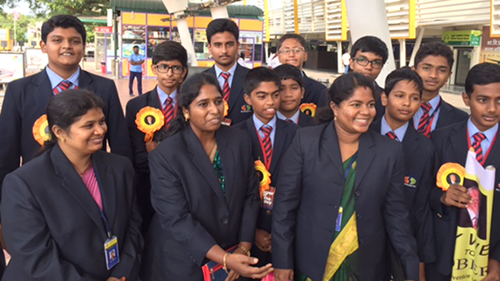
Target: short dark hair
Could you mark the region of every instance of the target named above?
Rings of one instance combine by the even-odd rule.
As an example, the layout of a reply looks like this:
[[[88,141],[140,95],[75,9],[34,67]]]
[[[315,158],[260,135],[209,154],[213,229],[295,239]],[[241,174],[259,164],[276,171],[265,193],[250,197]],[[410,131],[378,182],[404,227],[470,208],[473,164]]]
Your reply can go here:
[[[423,91],[423,82],[420,76],[414,71],[408,67],[403,67],[393,71],[386,77],[385,84],[385,95],[389,96],[396,84],[401,81],[405,81],[412,82],[418,90],[420,97],[422,97]]]
[[[47,41],[47,37],[56,27],[60,27],[65,29],[70,28],[75,28],[82,38],[82,44],[86,45],[85,44],[86,40],[86,31],[84,25],[77,17],[70,15],[58,15],[50,18],[50,19],[43,23],[41,31],[42,40],[45,44]]]
[[[301,44],[305,51],[307,51],[306,46],[306,42],[304,38],[300,35],[296,34],[285,34],[278,40],[277,45],[277,53],[281,49],[283,42],[288,39],[294,39],[298,41]]]
[[[138,48],[140,47],[138,45],[134,45],[133,48],[133,49]]]
[[[302,73],[299,69],[292,65],[287,64],[283,64],[273,69],[273,71],[276,73],[280,80],[284,80],[291,79],[295,81],[299,84],[300,87],[303,87],[303,80]]]
[[[250,70],[247,74],[244,79],[244,93],[250,96],[252,91],[253,91],[263,82],[274,82],[278,88],[281,88],[281,83],[280,79],[276,73],[269,69],[265,67],[258,67]]]
[[[152,63],[153,65],[157,64],[162,61],[167,61],[178,60],[186,70],[186,78],[188,73],[188,57],[186,49],[179,43],[174,41],[166,41],[158,45],[157,45],[153,52],[152,59]]]
[[[233,34],[237,42],[238,42],[239,38],[239,29],[235,22],[229,19],[221,18],[219,19],[215,19],[210,22],[207,27],[206,32],[206,33],[208,44],[210,44],[212,38],[215,34],[225,32],[229,32]]]
[[[57,139],[51,128],[56,125],[67,132],[72,124],[76,122],[91,109],[104,109],[106,105],[102,99],[94,93],[83,89],[71,89],[62,92],[59,94],[54,96],[49,100],[46,111],[48,123],[49,133],[52,138],[44,143],[43,151],[46,151],[56,145]]]
[[[465,85],[465,92],[470,98],[474,90],[474,85],[485,85],[493,83],[500,83],[500,65],[496,64],[488,63],[480,63],[471,68],[468,73],[466,78]]]
[[[381,57],[384,64],[385,64],[388,58],[388,49],[386,44],[382,40],[377,37],[373,36],[365,36],[358,39],[353,45],[351,51],[350,56],[354,59],[358,51],[365,52],[370,52]]]
[[[453,53],[450,47],[442,42],[432,42],[421,45],[415,57],[414,67],[416,68],[420,62],[428,56],[441,56],[445,57],[451,70],[454,62]]]

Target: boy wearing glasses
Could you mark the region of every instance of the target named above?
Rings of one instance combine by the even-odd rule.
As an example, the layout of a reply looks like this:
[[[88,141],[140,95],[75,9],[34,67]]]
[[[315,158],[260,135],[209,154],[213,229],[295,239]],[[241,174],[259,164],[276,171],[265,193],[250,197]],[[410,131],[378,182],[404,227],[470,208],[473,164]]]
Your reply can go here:
[[[158,84],[155,89],[133,99],[128,102],[126,108],[126,114],[129,136],[132,144],[133,162],[136,177],[135,182],[138,202],[143,218],[142,232],[145,237],[150,221],[154,212],[150,200],[150,192],[151,188],[149,167],[148,162],[148,153],[156,148],[157,144],[153,138],[147,139],[145,133],[140,131],[136,123],[137,113],[143,108],[148,106],[161,110],[164,116],[165,124],[161,130],[156,132],[156,136],[167,129],[177,113],[177,95],[182,83],[186,77],[188,72],[187,53],[185,49],[181,44],[171,41],[167,41],[158,45],[153,53],[151,70],[157,76]]]
[[[424,88],[421,107],[413,118],[413,124],[417,131],[428,137],[436,129],[457,123],[467,119],[468,115],[463,111],[456,108],[443,100],[438,92],[448,80],[452,73],[451,69],[454,62],[453,53],[451,49],[446,44],[439,42],[431,42],[421,46],[416,55],[415,59],[414,70],[419,74],[422,79],[424,84]]]
[[[326,87],[322,84],[308,77],[303,70],[303,64],[307,61],[308,55],[306,51],[306,41],[302,36],[295,34],[284,34],[277,43],[278,56],[280,63],[293,65],[301,71],[303,78],[303,86],[305,90],[304,96],[301,103],[314,103],[319,108],[327,105],[327,94]]]

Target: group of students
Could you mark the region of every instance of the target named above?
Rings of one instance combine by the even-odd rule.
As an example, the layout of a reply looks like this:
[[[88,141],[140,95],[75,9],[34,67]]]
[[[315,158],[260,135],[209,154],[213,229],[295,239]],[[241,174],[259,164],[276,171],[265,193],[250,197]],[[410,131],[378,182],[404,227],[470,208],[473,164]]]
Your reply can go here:
[[[1,280],[202,280],[213,275],[211,263],[220,264],[219,272],[228,272],[227,280],[265,279],[273,272],[275,280],[451,280],[458,208],[465,208],[471,199],[464,187],[453,183],[447,191],[436,188],[436,173],[443,163],[453,162],[465,165],[467,151],[473,147],[482,149],[481,164],[499,166],[500,148],[496,140],[500,111],[500,66],[485,63],[474,66],[467,76],[463,100],[470,109],[469,115],[445,102],[438,93],[451,75],[453,52],[443,43],[424,43],[416,55],[414,67],[397,69],[387,76],[384,90],[374,82],[388,58],[388,48],[379,38],[365,35],[351,46],[350,72],[337,78],[329,89],[306,76],[301,66],[307,60],[306,41],[298,34],[285,34],[277,43],[278,67],[247,69],[237,63],[239,31],[233,20],[215,19],[207,27],[208,48],[216,64],[202,73],[189,75],[186,49],[176,42],[164,42],[154,49],[151,68],[159,83],[153,90],[128,101],[124,116],[113,81],[81,70],[78,65],[84,53],[85,28],[75,16],[57,15],[43,24],[41,49],[48,54],[49,64],[41,73],[9,83],[0,117],[0,180],[2,184],[1,219],[6,249],[12,257]],[[500,224],[494,223],[500,214],[499,203],[494,205],[487,281],[500,280]],[[495,185],[500,191],[500,176],[497,171]],[[105,152],[108,143],[112,153]]]

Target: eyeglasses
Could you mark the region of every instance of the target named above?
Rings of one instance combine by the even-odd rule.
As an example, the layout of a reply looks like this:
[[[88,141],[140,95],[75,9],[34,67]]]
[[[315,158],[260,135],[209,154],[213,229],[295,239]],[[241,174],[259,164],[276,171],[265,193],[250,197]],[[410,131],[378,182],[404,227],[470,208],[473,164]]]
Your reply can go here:
[[[164,64],[157,64],[159,65],[155,65],[155,67],[159,73],[168,73],[170,69],[171,71],[172,69],[173,74],[182,74],[184,69],[182,66],[178,66],[178,65],[171,66]]]
[[[359,65],[364,66],[368,66],[366,65],[371,64],[372,68],[377,69],[378,69],[382,68],[383,64],[382,60],[375,60],[371,61],[364,57],[359,57],[354,59]]]
[[[297,48],[293,49],[284,49],[279,51],[280,54],[285,54],[287,55],[291,53],[292,51],[295,54],[300,54],[300,53],[305,51],[305,50],[300,48]]]

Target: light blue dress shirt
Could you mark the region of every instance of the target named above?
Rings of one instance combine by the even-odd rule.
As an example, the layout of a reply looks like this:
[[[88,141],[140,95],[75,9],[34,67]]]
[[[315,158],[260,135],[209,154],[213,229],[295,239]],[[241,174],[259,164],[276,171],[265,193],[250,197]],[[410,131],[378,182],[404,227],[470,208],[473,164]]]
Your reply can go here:
[[[263,131],[262,133],[260,129],[263,125],[268,125],[272,127],[272,130],[270,135],[271,143],[272,147],[274,147],[274,140],[276,128],[276,125],[277,119],[275,115],[272,120],[267,124],[265,124],[257,118],[255,114],[254,113],[252,117],[255,125],[255,129],[256,129],[261,139],[264,137]]]
[[[59,84],[61,82],[65,80],[53,71],[51,70],[49,66],[46,67],[46,72],[50,81],[52,89],[55,89]],[[78,81],[80,73],[80,68],[78,68],[76,72],[70,76],[67,80],[71,82],[73,84],[68,88],[71,89],[75,89],[75,87],[79,86]]]
[[[483,153],[483,155],[486,156],[486,154],[497,133],[499,125],[498,126],[498,123],[491,128],[483,132],[482,133],[487,137],[481,142],[481,146]],[[467,123],[468,133],[469,131],[470,142],[471,146],[473,144],[475,140],[474,141],[473,135],[480,131],[479,130],[472,122],[470,116],[469,119]]]
[[[386,116],[385,113],[381,121],[381,131],[380,133],[385,136],[387,132],[392,131],[396,134],[397,138],[398,141],[402,142],[404,139],[407,129],[409,125],[409,122],[407,122],[402,126],[396,129],[397,130],[392,130],[390,126],[388,124],[386,120]]]

